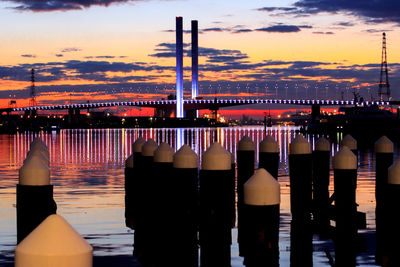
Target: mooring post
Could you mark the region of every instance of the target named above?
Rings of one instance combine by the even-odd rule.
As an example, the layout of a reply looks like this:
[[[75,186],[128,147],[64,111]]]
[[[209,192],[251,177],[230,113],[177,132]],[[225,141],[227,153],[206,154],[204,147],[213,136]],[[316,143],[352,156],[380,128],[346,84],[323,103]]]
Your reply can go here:
[[[335,249],[335,266],[347,266],[351,267],[356,266],[356,255],[357,233],[357,211],[355,199],[356,199],[357,164],[357,158],[351,150],[347,146],[343,146],[333,159],[334,179],[336,222]]]
[[[172,193],[175,195],[177,210],[176,223],[176,231],[180,233],[178,237],[174,237],[175,243],[178,243],[176,251],[179,251],[179,257],[174,259],[174,266],[186,267],[197,267],[199,254],[198,249],[198,239],[197,235],[198,227],[198,198],[199,194],[198,189],[198,156],[188,145],[184,145],[173,155],[173,165],[176,184],[176,190]]]
[[[237,199],[238,221],[238,233],[239,255],[244,257],[246,254],[246,245],[243,241],[246,235],[245,230],[241,225],[243,218],[241,213],[243,204],[243,186],[247,181],[254,173],[255,159],[255,144],[248,136],[244,136],[238,143],[237,156],[238,175],[237,182]]]
[[[158,229],[156,228],[161,226],[155,221],[160,210],[158,201],[156,179],[155,177],[156,171],[154,163],[154,153],[158,146],[153,139],[148,139],[142,146],[140,171],[138,172],[140,181],[139,180],[140,199],[138,199],[139,211],[137,219],[136,218],[137,224],[136,229],[140,239],[139,244],[141,253],[137,255],[139,260],[143,266],[155,266],[157,258],[155,256],[158,250],[157,237]]]
[[[143,246],[144,240],[143,231],[141,225],[141,220],[143,216],[141,216],[142,210],[142,203],[145,196],[145,193],[143,189],[144,183],[144,174],[145,170],[143,165],[142,154],[142,148],[146,140],[141,137],[138,137],[132,146],[133,156],[133,176],[130,184],[132,189],[132,193],[131,202],[129,206],[131,211],[130,213],[133,219],[135,229],[134,236],[134,252],[133,254],[139,258],[141,258],[143,253]]]
[[[315,143],[315,149],[312,154],[313,156],[313,193],[314,219],[317,225],[318,231],[323,238],[328,234],[330,226],[329,210],[330,210],[329,190],[330,170],[330,142],[326,138],[322,137]]]
[[[31,145],[31,150],[25,160],[23,165],[19,170],[19,182],[17,185],[16,195],[17,217],[17,243],[19,243],[49,215],[56,213],[57,206],[53,198],[53,185],[50,184],[50,171],[48,163],[48,158],[44,157],[46,153],[42,153],[45,149],[39,140],[36,144]]]
[[[353,153],[357,158],[358,160],[358,151],[357,140],[355,140],[350,134],[346,134],[348,135],[345,135],[343,139],[342,139],[340,143],[340,147],[345,146],[347,146]]]
[[[301,135],[297,135],[290,145],[289,150],[289,162],[291,205],[292,220],[291,225],[291,236],[290,240],[291,244],[291,250],[290,261],[292,267],[299,266],[312,266],[312,242],[311,219],[312,185],[312,163],[311,144]]]
[[[134,168],[133,170],[134,164],[134,158],[133,154],[126,159],[125,164],[125,169],[124,173],[125,175],[124,179],[125,191],[125,225],[131,229],[135,229],[134,216],[134,212],[131,207],[132,203],[133,194],[134,188]]]
[[[375,142],[376,169],[376,181],[375,186],[376,206],[376,249],[375,260],[377,264],[381,265],[383,262],[383,255],[385,255],[387,250],[386,245],[383,239],[383,234],[386,227],[382,217],[385,206],[385,195],[387,194],[388,178],[388,171],[389,167],[393,164],[393,157],[394,147],[393,142],[386,137],[387,136],[383,136]]]
[[[272,136],[268,135],[260,142],[259,147],[259,163],[258,167],[263,168],[269,172],[275,179],[278,179],[279,161],[279,146],[277,142]]]
[[[173,158],[174,150],[166,143],[162,143],[154,150],[154,143],[151,141],[144,144],[142,153],[148,152],[147,156],[153,154],[153,164],[151,168],[147,173],[145,190],[148,196],[145,202],[147,212],[145,212],[146,216],[146,235],[143,237],[146,238],[146,258],[143,264],[145,266],[160,267],[165,265],[165,259],[174,255],[174,263],[179,267],[180,257],[175,253],[180,250],[181,243],[179,242],[181,233],[179,228],[180,220],[176,198],[176,194],[180,191],[175,189],[179,186],[173,171]],[[168,246],[165,245],[165,240],[169,240]]]
[[[382,226],[385,230],[383,233],[383,241],[385,244],[385,261],[388,267],[400,266],[400,257],[399,253],[400,249],[400,232],[399,228],[400,222],[400,215],[398,211],[398,207],[400,202],[400,160],[398,160],[388,169],[388,181],[387,190],[384,198],[384,202],[383,217],[384,217]]]
[[[279,231],[280,209],[280,186],[276,179],[269,174],[266,170],[261,168],[257,170],[253,176],[244,184],[244,203],[243,210],[246,217],[244,226],[246,229],[246,243],[245,266],[250,267],[268,266],[275,267],[279,267]]]
[[[290,145],[289,154],[290,189],[291,209],[293,220],[297,220],[301,221],[305,224],[310,224],[311,220],[312,185],[312,159],[310,143],[301,135],[297,135]]]
[[[17,246],[15,250],[15,267],[65,267],[69,266],[80,267],[92,267],[93,250],[89,243],[79,235],[79,234],[65,219],[58,215],[53,214],[49,216],[42,222],[21,242]]]
[[[230,251],[231,241],[232,213],[233,194],[231,170],[231,155],[218,143],[213,143],[206,152],[203,153],[202,160],[202,167],[200,171],[200,223],[199,227],[200,255],[200,266],[205,267],[230,267],[231,255]]]

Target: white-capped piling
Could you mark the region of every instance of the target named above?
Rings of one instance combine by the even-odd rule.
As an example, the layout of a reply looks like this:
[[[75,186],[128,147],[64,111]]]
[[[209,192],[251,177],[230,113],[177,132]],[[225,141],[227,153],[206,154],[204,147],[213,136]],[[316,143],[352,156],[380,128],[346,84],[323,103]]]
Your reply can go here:
[[[17,200],[17,243],[19,243],[49,215],[56,213],[57,206],[53,198],[53,185],[50,184],[50,171],[48,161],[42,153],[32,151],[25,161],[23,165],[19,170],[19,182],[17,185],[17,192],[16,196]],[[35,149],[39,150],[38,146],[31,146],[35,151]],[[41,142],[37,141],[35,142],[39,144]]]
[[[141,153],[143,162],[142,163],[145,167],[149,167],[149,165],[152,165],[155,151],[158,147],[156,142],[152,139],[148,139],[143,145],[142,147],[142,151]]]
[[[276,179],[269,174],[266,170],[261,168],[257,170],[253,176],[244,184],[244,198],[243,215],[246,216],[243,226],[245,229],[245,239],[246,253],[244,262],[247,267],[266,266],[270,266],[275,267],[279,266],[279,231],[280,209],[280,186]]]
[[[135,140],[135,141],[132,145],[132,149],[134,157],[134,164],[139,167],[141,163],[142,153],[142,148],[146,140],[141,137],[140,137]]]
[[[199,230],[200,256],[200,266],[205,267],[215,266],[222,267],[226,267],[231,266],[230,261],[231,230],[232,224],[232,203],[234,203],[232,190],[234,191],[231,173],[231,154],[218,143],[214,143],[202,154],[202,167],[200,171],[200,217]]]
[[[393,142],[384,135],[375,142],[375,153],[376,159],[375,163],[376,167],[376,181],[375,185],[376,207],[376,263],[381,265],[383,260],[382,257],[385,244],[382,233],[385,231],[385,223],[383,220],[382,213],[385,205],[385,201],[386,189],[388,182],[388,169],[393,163],[393,157],[394,147]]]
[[[125,223],[128,228],[133,229],[135,228],[134,223],[134,212],[131,206],[133,201],[134,181],[134,155],[132,154],[126,159],[125,164],[125,169],[124,173],[125,175],[124,179],[125,191]]]
[[[172,179],[174,189],[169,196],[173,198],[174,209],[175,213],[169,216],[174,220],[172,228],[176,230],[172,231],[173,236],[169,240],[173,249],[180,252],[174,259],[174,265],[179,266],[198,267],[198,239],[197,235],[198,227],[198,172],[198,156],[188,145],[184,145],[173,155],[173,168],[174,178]]]
[[[144,144],[142,150],[143,162],[147,165],[147,160],[150,156],[154,160],[150,165],[145,167],[145,171],[142,178],[144,180],[142,190],[146,194],[143,198],[141,203],[143,210],[141,221],[143,222],[139,227],[139,232],[142,231],[143,239],[142,254],[139,259],[143,266],[165,266],[165,259],[176,253],[179,249],[176,245],[182,245],[173,238],[179,238],[180,230],[177,226],[180,222],[178,221],[177,214],[176,191],[176,187],[179,186],[173,171],[173,158],[174,150],[166,143],[162,143],[154,150],[155,146],[155,142],[151,139]],[[168,246],[164,246],[165,240],[169,240]]]
[[[238,233],[239,255],[244,256],[246,252],[246,247],[242,240],[244,235],[246,235],[244,232],[245,229],[242,228],[242,219],[245,219],[242,217],[243,197],[243,186],[247,181],[254,174],[255,158],[255,144],[248,136],[244,136],[238,143],[237,154],[237,199],[238,221]]]
[[[322,137],[318,139],[315,145],[315,149],[312,153],[313,157],[313,200],[315,209],[313,217],[315,221],[321,236],[324,236],[328,233],[330,225],[329,212],[330,207],[329,192],[330,170],[330,150],[331,144],[326,138]]]
[[[335,234],[335,266],[355,266],[356,262],[355,258],[356,252],[357,228],[357,218],[356,195],[357,167],[357,158],[351,150],[346,146],[342,146],[339,152],[333,157],[334,180],[335,202],[336,227]]]
[[[291,211],[293,220],[299,220],[299,223],[309,224],[311,219],[312,184],[312,159],[310,143],[301,135],[297,135],[295,139],[290,143],[289,158],[290,186]]]
[[[36,137],[37,138],[34,138],[30,145],[30,151],[35,151],[37,150],[42,152],[48,158],[50,158],[50,156],[48,148],[44,141],[40,138]]]
[[[21,242],[17,246],[15,250],[15,267],[68,267],[72,266],[77,267],[92,267],[93,250],[89,243],[83,238],[79,234],[65,219],[58,215],[50,215]]]
[[[275,179],[278,179],[279,161],[279,145],[275,139],[272,136],[268,135],[260,142],[259,147],[259,162],[258,166],[259,168],[263,168],[269,172]]]
[[[400,160],[397,160],[388,170],[388,183],[386,189],[386,193],[383,199],[384,201],[383,212],[382,229],[384,229],[383,236],[382,240],[384,244],[383,256],[386,258],[387,266],[400,266],[400,258],[399,254],[400,248],[400,227],[399,229],[400,221],[400,215],[398,211],[399,207],[400,199]]]
[[[291,229],[291,257],[290,255],[291,266],[312,266],[312,242],[311,219],[312,185],[312,162],[311,145],[300,133],[290,144],[289,149],[289,163],[290,185],[290,202],[292,216]]]
[[[346,134],[348,135],[345,135],[343,139],[342,139],[340,143],[340,147],[345,146],[346,146],[352,151],[354,155],[358,158],[358,147],[357,140],[355,140],[350,134]]]
[[[131,192],[130,202],[129,206],[132,226],[133,226],[135,230],[134,235],[134,256],[141,257],[143,249],[143,245],[145,238],[141,229],[143,224],[144,224],[142,218],[143,218],[142,214],[144,207],[143,203],[145,203],[146,192],[144,190],[144,182],[146,178],[146,170],[143,165],[142,152],[143,146],[146,140],[139,136],[135,141],[132,146],[133,156],[133,166],[131,179],[130,184],[131,189],[130,194]]]
[[[388,168],[393,164],[393,160],[394,146],[392,141],[385,136],[383,136],[375,142],[376,167],[376,192],[375,190],[376,198],[377,207],[378,206],[383,194],[385,193],[384,188],[387,184],[388,174]]]
[[[38,157],[48,166],[50,166],[50,160],[48,156],[48,152],[47,154],[46,151],[42,150],[38,148],[39,149],[36,149],[28,151],[26,159],[25,158],[24,162],[29,159],[27,158],[34,157]]]
[[[134,170],[138,177],[136,182],[137,190],[135,190],[136,196],[135,198],[137,210],[137,216],[135,219],[134,254],[138,257],[139,261],[145,266],[150,266],[155,264],[155,254],[160,250],[156,250],[160,241],[157,235],[161,226],[160,221],[154,221],[156,220],[160,220],[160,210],[159,187],[158,182],[161,177],[156,177],[157,173],[154,163],[154,153],[158,146],[156,142],[152,139],[148,139],[141,147],[141,151],[140,166],[137,166],[134,160]]]

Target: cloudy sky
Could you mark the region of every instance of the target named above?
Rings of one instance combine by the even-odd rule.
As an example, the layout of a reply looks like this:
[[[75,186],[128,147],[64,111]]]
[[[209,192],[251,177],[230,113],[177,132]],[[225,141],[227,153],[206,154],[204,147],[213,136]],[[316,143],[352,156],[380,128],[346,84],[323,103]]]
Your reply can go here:
[[[37,90],[39,104],[91,101],[106,101],[162,98],[175,90],[175,16],[183,16],[185,33],[185,88],[188,97],[190,90],[190,22],[193,18],[199,21],[200,71],[200,94],[206,96],[217,93],[219,97],[246,96],[301,98],[351,98],[351,92],[356,91],[366,98],[377,99],[377,84],[379,80],[382,43],[382,32],[386,32],[391,89],[393,98],[400,98],[397,88],[400,84],[400,50],[397,45],[400,41],[400,0],[254,0],[250,1],[238,0],[91,0],[41,1],[10,0],[0,2],[0,106],[7,106],[10,98],[17,100],[17,106],[28,105],[31,67],[36,70]]]

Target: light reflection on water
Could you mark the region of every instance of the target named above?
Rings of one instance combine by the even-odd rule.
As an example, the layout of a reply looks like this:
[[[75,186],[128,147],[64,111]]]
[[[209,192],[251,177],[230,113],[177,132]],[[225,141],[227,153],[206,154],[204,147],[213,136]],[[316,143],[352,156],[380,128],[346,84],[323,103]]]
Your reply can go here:
[[[264,138],[263,127],[235,127],[229,128],[142,129],[128,129],[64,130],[57,134],[37,133],[46,143],[50,151],[51,177],[54,188],[54,197],[58,207],[58,213],[66,218],[94,247],[94,255],[130,255],[132,251],[132,232],[124,225],[124,161],[131,154],[133,141],[140,136],[146,139],[152,138],[159,142],[168,142],[175,150],[187,143],[201,158],[201,154],[215,139],[232,152],[236,151],[237,142],[245,135],[249,135],[257,144]],[[21,166],[35,134],[31,133],[22,133],[13,135],[0,135],[0,196],[0,254],[12,256],[16,241],[15,186],[18,180],[18,170]],[[290,215],[288,165],[288,145],[296,135],[296,127],[277,127],[270,128],[269,133],[280,143],[280,161],[279,180],[281,184],[282,199],[281,210],[280,249],[281,266],[289,266],[290,248]],[[360,165],[357,192],[357,199],[359,210],[367,213],[368,232],[375,228],[375,215],[374,192],[375,188],[374,175],[375,163],[371,151],[360,151]],[[332,244],[314,239],[314,266],[329,266],[323,248],[333,249]],[[242,266],[235,240],[237,233],[235,228],[233,232],[234,242],[232,246],[232,266]],[[373,260],[367,254],[357,259],[360,264],[372,264]],[[338,149],[338,144],[332,144],[332,156]],[[312,137],[307,137],[314,147],[315,141]],[[333,176],[329,190],[333,190]]]

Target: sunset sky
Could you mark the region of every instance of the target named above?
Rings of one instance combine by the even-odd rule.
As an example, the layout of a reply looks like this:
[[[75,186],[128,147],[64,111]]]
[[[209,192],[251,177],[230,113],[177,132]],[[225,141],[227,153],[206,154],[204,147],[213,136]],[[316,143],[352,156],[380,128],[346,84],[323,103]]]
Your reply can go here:
[[[377,99],[382,43],[382,32],[386,32],[391,90],[393,98],[399,99],[400,71],[400,38],[398,31],[400,24],[400,0],[299,0],[295,1],[279,0],[220,0],[216,1],[204,0],[131,0],[92,0],[40,1],[11,0],[0,2],[0,107],[7,107],[10,99],[16,99],[18,107],[28,105],[31,67],[36,70],[37,99],[39,104],[79,103],[85,102],[148,99],[159,99],[175,91],[175,16],[183,16],[186,33],[184,37],[186,56],[184,60],[185,89],[188,97],[190,90],[190,20],[199,20],[200,72],[200,94],[205,96],[216,93],[220,97],[256,95],[260,97],[342,99],[350,99],[353,89],[367,99]]]

